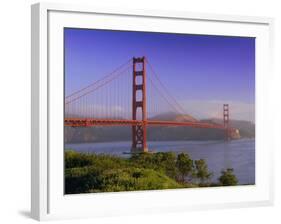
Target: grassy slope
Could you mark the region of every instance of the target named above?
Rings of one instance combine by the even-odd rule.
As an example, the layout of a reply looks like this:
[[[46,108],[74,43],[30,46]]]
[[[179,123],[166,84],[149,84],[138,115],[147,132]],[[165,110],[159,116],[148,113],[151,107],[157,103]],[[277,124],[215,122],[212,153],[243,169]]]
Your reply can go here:
[[[172,154],[167,156],[166,154],[152,155],[146,155],[139,157],[135,157],[128,159],[120,158],[107,155],[83,154],[72,151],[65,151],[65,164],[66,168],[65,173],[65,189],[66,193],[77,193],[100,192],[125,191],[136,190],[170,189],[176,188],[191,187],[192,185],[178,183],[173,177],[175,177],[175,171],[172,170],[175,165],[171,164]]]

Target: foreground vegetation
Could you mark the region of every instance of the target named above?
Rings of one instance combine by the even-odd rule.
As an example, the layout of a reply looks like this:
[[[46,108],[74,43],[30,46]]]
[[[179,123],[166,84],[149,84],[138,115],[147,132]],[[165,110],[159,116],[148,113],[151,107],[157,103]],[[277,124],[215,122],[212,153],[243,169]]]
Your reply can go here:
[[[67,150],[65,153],[65,194],[100,192],[111,192],[122,191],[145,190],[169,189],[182,188],[217,186],[222,186],[237,185],[238,181],[233,173],[233,169],[223,170],[221,175],[217,183],[211,183],[210,179],[212,175],[209,171],[205,160],[192,160],[187,153],[181,153],[177,155],[171,152],[165,152],[138,154],[133,155],[129,158],[124,158],[108,155],[86,154]]]

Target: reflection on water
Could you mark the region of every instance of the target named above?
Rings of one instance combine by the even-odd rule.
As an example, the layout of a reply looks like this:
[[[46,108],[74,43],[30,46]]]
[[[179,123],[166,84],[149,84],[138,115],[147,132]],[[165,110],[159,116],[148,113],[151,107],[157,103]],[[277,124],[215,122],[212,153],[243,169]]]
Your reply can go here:
[[[218,177],[220,176],[220,170],[228,168],[233,168],[236,175],[239,181],[239,184],[255,184],[255,139],[241,139],[227,142],[221,141],[168,141],[148,142],[148,147],[150,151],[157,152],[165,152],[172,151],[177,153],[182,152],[186,152],[190,155],[192,159],[206,159],[209,169],[213,174],[212,181],[216,182]],[[126,142],[98,143],[90,143],[68,144],[64,145],[66,149],[70,149],[81,152],[94,153],[102,153],[115,155],[123,157],[131,156],[123,152],[130,152],[131,142],[125,141]]]

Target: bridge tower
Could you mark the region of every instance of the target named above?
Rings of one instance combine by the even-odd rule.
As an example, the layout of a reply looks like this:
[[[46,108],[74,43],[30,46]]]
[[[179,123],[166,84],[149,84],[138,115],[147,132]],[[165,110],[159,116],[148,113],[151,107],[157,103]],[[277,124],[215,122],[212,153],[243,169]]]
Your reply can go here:
[[[225,130],[225,140],[227,141],[231,139],[231,133],[229,121],[229,104],[223,104],[223,123]]]
[[[146,68],[145,57],[141,57],[135,58],[134,56],[133,61],[133,88],[132,99],[132,120],[140,120],[143,122],[139,125],[132,125],[132,143],[131,152],[134,153],[148,152],[147,143],[147,124],[146,101]]]

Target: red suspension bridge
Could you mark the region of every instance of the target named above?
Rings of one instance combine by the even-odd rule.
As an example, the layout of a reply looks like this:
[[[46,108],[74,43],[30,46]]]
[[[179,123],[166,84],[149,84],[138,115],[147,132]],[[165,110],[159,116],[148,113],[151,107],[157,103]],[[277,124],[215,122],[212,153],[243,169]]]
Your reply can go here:
[[[131,152],[147,152],[147,126],[185,126],[197,128],[220,129],[224,132],[225,140],[230,140],[237,130],[230,127],[229,120],[229,104],[223,104],[223,124],[201,122],[186,114],[183,108],[171,94],[161,81],[158,75],[145,57],[131,59],[117,68],[113,71],[97,81],[65,97],[65,126],[76,127],[115,126],[131,126],[132,130],[132,143]],[[178,115],[181,119],[177,120],[162,120],[160,114],[165,111],[173,112]],[[148,69],[150,72],[148,77],[147,73]]]

